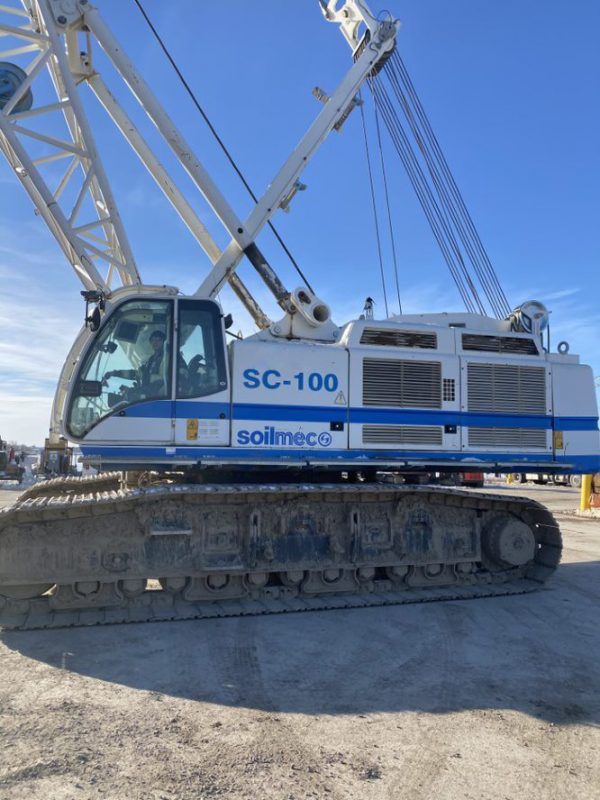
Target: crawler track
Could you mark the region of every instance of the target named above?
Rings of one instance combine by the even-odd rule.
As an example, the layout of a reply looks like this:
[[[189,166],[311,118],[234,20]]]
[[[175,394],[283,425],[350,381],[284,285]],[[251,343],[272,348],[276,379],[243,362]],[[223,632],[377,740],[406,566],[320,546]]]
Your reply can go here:
[[[0,511],[0,626],[22,629],[279,613],[336,608],[349,608],[484,597],[528,592],[540,586],[552,573],[560,561],[562,537],[550,511],[528,499],[439,488],[378,485],[158,486],[151,489],[90,491],[87,483],[65,493],[62,482],[60,493],[48,496],[23,496],[15,505]]]
[[[19,504],[23,504],[27,500],[43,497],[57,497],[64,494],[91,494],[101,492],[118,490],[121,486],[122,480],[122,472],[107,472],[87,477],[74,476],[66,477],[59,477],[37,482],[25,490],[19,497]]]

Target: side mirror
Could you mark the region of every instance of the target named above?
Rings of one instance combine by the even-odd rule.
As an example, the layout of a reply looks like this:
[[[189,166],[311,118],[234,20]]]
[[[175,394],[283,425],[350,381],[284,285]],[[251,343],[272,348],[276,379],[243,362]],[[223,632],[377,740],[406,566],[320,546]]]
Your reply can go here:
[[[100,310],[97,305],[90,315],[86,319],[86,323],[89,327],[92,332],[95,332],[99,329],[101,321],[101,314]]]
[[[233,318],[231,313],[228,313],[228,314],[224,316],[224,326],[227,331],[232,325],[233,323]]]

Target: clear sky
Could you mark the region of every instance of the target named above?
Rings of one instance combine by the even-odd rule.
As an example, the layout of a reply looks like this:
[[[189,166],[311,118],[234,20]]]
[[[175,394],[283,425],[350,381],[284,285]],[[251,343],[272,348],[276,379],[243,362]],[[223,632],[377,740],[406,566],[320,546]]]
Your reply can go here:
[[[600,104],[600,5],[597,0],[477,2],[473,0],[387,0],[384,7],[403,22],[397,43],[511,305],[538,298],[551,308],[552,342],[565,339],[600,376],[598,337],[600,330]],[[261,194],[319,110],[311,88],[333,89],[348,67],[350,51],[336,26],[324,22],[316,0],[143,0],[146,9],[201,102],[257,194]],[[40,444],[46,434],[55,381],[83,317],[82,288],[4,160],[0,158],[0,436]],[[354,112],[340,134],[331,134],[302,177],[309,189],[295,198],[290,214],[277,213],[274,222],[316,290],[330,304],[338,324],[358,315],[368,294],[375,298],[377,314],[384,314],[360,115]],[[194,292],[209,266],[206,258],[101,112],[88,101],[96,138],[145,283],[177,284],[183,291]],[[131,0],[95,0],[102,15],[191,142],[228,200],[244,219],[252,203],[205,128]],[[402,168],[390,151],[387,158],[404,311],[461,310],[461,302]],[[290,289],[299,281],[268,233],[258,241]],[[228,239],[204,203],[192,200],[221,247]],[[239,271],[272,316],[277,313],[245,263]],[[235,327],[250,333],[252,327],[226,289],[221,301],[236,317]],[[152,131],[148,135],[167,164],[173,161]],[[386,272],[392,287],[392,269],[386,245]],[[383,8],[371,0],[374,13]],[[189,192],[185,177],[179,184]]]

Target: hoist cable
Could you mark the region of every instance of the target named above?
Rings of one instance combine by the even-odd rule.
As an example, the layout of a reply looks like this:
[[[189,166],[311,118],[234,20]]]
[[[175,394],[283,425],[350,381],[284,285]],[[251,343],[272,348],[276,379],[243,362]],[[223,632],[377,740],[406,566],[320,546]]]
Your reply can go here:
[[[461,232],[461,236],[490,302],[497,314],[501,317],[508,308],[508,304],[500,286],[499,282],[471,219],[465,204],[439,145],[402,60],[398,56],[390,66],[390,72],[397,82],[395,89],[413,133],[433,175],[437,175],[437,179],[447,196],[447,202],[455,219],[455,223]],[[425,146],[428,139],[430,150]],[[394,72],[397,66],[399,75]],[[403,82],[406,92],[401,88]]]
[[[467,309],[471,311],[475,310],[470,296],[460,274],[451,251],[426,193],[413,164],[411,164],[405,151],[404,145],[397,133],[396,129],[391,118],[391,111],[390,106],[385,104],[386,98],[381,98],[381,112],[392,139],[394,145],[405,167],[408,176],[418,198],[447,264],[459,292]]]
[[[460,249],[443,210],[437,201],[429,183],[415,155],[407,135],[402,126],[396,110],[383,86],[379,82],[374,82],[375,97],[395,147],[402,161],[445,259],[467,309],[473,312],[486,313],[464,262]]]
[[[444,206],[447,210],[454,226],[469,258],[494,314],[499,317],[505,316],[504,303],[499,295],[493,278],[477,250],[477,246],[470,233],[466,219],[455,199],[452,195],[452,188],[436,160],[435,153],[426,146],[425,138],[426,134],[420,129],[407,99],[399,85],[395,85],[394,89],[399,100],[414,137],[424,158],[437,191]]]
[[[445,217],[443,209],[441,209],[417,159],[395,109],[383,87],[376,83],[378,100],[386,112],[384,119],[409,177],[444,256],[453,277],[468,310],[475,312],[474,300],[481,308],[481,302],[472,284],[457,243]]]
[[[505,309],[510,313],[510,306],[486,251],[474,225],[459,189],[454,180],[441,149],[418,97],[402,59],[398,56],[398,64],[409,92],[414,99],[415,106],[421,114],[424,126],[429,133],[433,146],[437,153],[442,167],[448,176],[450,185],[460,205],[463,209],[466,220],[476,245],[480,251],[493,279]]]
[[[431,151],[426,145],[423,135],[417,124],[406,97],[391,66],[388,75],[394,92],[407,120],[414,138],[426,164],[447,219],[449,225],[453,226],[473,266],[477,276],[494,314],[501,317],[501,310],[482,264],[480,262],[477,254],[474,250],[458,210],[453,202],[444,178],[440,172]]]
[[[398,53],[394,53],[389,62],[390,71],[397,70],[406,90],[406,94],[412,103],[417,118],[421,124],[424,135],[428,140],[432,151],[438,162],[450,193],[454,199],[457,210],[464,222],[470,239],[479,256],[477,260],[485,274],[487,279],[490,295],[494,297],[501,316],[510,313],[511,308],[486,250],[477,231],[467,208],[463,197],[458,187],[413,84],[407,69]]]
[[[360,110],[364,137],[366,158],[368,171],[372,203],[378,254],[382,285],[386,316],[388,319],[389,313],[384,271],[382,252],[376,201],[373,177],[366,125],[363,103],[359,91]]]
[[[435,238],[446,261],[447,265],[465,305],[468,310],[474,310],[471,299],[461,277],[435,215],[428,198],[413,166],[409,161],[404,151],[404,146],[397,134],[390,115],[390,109],[382,101],[381,106],[381,112],[395,147],[405,167],[407,174],[425,214]]]
[[[402,314],[402,307],[399,280],[397,255],[396,250],[393,224],[392,219],[386,170],[381,135],[379,116],[377,105],[375,105],[375,119],[377,139],[378,145],[386,204],[388,220],[388,224],[394,269],[395,282],[399,309],[399,313]],[[369,83],[374,79],[370,78]]]
[[[140,0],[134,0],[135,3],[156,39],[159,45],[175,71],[186,91],[231,165],[254,202],[258,204],[258,199],[251,188],[227,147],[219,135],[176,63],[142,5]],[[309,290],[314,294],[314,290],[295,259],[271,221],[267,221],[267,224],[297,272]]]

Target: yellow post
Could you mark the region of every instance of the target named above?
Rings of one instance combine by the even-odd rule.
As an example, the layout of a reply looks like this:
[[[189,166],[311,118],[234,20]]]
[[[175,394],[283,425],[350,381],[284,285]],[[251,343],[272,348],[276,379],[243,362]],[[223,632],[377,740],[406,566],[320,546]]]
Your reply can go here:
[[[590,500],[592,484],[592,474],[588,475],[583,475],[582,479],[580,501],[580,511],[585,511],[590,509]]]
[[[512,473],[508,473],[506,479],[506,483],[510,485],[511,484],[514,482],[513,475]]]

